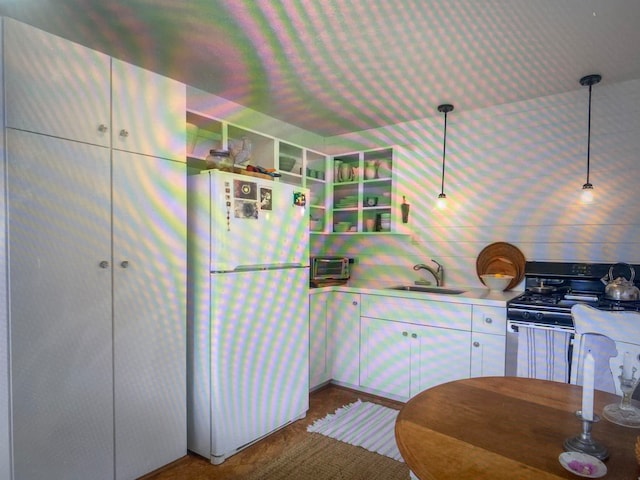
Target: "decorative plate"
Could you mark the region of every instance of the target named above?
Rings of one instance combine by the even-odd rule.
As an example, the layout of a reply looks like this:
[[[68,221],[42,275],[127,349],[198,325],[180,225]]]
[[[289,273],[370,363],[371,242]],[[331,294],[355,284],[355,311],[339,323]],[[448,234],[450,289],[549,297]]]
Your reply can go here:
[[[583,453],[575,452],[565,452],[559,455],[559,461],[564,468],[575,475],[588,478],[599,478],[604,476],[607,472],[607,468],[602,461],[592,456]]]
[[[510,290],[520,283],[524,277],[526,260],[523,254],[518,248],[511,244],[504,242],[495,242],[484,248],[477,257],[476,267],[478,278],[484,283],[480,275],[489,274],[501,274],[513,276],[513,278],[505,290]]]

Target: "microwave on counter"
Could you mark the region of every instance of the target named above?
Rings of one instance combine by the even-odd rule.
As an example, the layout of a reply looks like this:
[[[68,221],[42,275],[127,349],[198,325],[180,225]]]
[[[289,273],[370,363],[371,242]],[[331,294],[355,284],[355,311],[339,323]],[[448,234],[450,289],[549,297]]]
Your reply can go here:
[[[345,284],[350,277],[350,259],[346,257],[332,256],[319,256],[315,257],[311,257],[311,265],[310,280],[312,286],[318,286],[336,284]]]

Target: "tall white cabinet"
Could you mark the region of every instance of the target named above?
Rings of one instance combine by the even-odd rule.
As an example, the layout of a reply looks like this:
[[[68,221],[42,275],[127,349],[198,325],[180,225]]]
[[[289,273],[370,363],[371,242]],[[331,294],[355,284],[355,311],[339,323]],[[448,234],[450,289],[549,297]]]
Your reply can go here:
[[[12,479],[134,479],[186,454],[186,344],[185,340],[186,256],[186,173],[184,139],[185,85],[19,23],[3,18],[4,66],[6,205],[7,248],[2,254],[7,270],[10,387],[9,436],[12,452]]]
[[[112,209],[113,335],[115,438],[115,479],[134,478],[160,467],[186,454],[186,192],[186,164],[158,158],[114,150],[112,154]]]
[[[111,268],[100,268],[100,262],[110,262],[111,236],[110,231],[109,150],[32,133],[7,129],[8,195],[9,215],[11,369],[14,478],[88,478],[96,471],[106,479],[113,468],[113,399],[111,293]]]

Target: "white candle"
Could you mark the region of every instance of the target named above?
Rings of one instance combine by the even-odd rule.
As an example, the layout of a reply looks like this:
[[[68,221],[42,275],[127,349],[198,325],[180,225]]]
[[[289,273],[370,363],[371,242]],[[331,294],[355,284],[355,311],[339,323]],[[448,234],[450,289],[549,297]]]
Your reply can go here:
[[[627,379],[631,379],[633,374],[632,371],[632,360],[631,355],[629,352],[625,352],[623,358],[623,378]]]
[[[595,362],[594,357],[589,350],[584,360],[583,375],[582,408],[582,419],[592,421],[593,419],[594,391]]]

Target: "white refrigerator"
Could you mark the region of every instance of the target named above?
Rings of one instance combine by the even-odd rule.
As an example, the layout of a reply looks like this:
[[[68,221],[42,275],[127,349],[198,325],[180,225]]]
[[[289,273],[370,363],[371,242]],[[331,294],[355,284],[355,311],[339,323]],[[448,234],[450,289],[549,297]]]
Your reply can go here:
[[[219,464],[233,454],[292,421],[304,417],[308,408],[308,295],[309,276],[307,189],[264,179],[214,170],[209,170],[189,177],[189,218],[188,347],[188,449]]]

